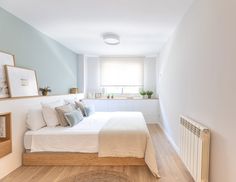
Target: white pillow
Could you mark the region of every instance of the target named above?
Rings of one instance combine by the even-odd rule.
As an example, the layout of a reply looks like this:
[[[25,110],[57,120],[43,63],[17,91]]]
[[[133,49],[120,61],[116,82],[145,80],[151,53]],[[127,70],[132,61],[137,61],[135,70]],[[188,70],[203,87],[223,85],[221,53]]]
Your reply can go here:
[[[48,127],[54,127],[58,125],[59,125],[59,118],[55,109],[57,107],[64,105],[64,103],[60,100],[57,101],[45,103],[41,103],[42,107],[42,111],[44,119]]]
[[[27,115],[26,124],[28,129],[35,131],[36,130],[40,130],[38,129],[42,128],[46,126],[46,124],[43,118],[42,111],[41,109],[33,109],[29,110],[29,111]]]
[[[65,104],[75,104],[76,99],[75,98],[73,99],[67,99],[63,100],[65,101]]]

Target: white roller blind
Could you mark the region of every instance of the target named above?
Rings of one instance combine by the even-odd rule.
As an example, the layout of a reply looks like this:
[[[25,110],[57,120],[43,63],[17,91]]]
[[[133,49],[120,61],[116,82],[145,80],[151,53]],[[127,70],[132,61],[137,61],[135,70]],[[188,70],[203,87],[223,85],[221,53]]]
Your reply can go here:
[[[143,84],[143,69],[144,71],[143,64],[144,66],[143,58],[100,58],[101,62],[101,86],[142,86]]]

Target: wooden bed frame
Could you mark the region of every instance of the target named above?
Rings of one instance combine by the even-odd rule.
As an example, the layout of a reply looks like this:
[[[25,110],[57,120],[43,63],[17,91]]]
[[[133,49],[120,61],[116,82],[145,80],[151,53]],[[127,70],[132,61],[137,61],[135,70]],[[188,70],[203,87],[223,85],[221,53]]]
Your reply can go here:
[[[109,165],[114,166],[122,166],[126,165],[131,166],[139,166],[146,165],[144,159],[145,158],[124,157],[98,157],[98,153],[80,153],[60,152],[34,152],[30,153],[25,152],[24,154],[23,152],[23,165],[67,165],[76,166],[74,165],[83,166],[105,166]]]

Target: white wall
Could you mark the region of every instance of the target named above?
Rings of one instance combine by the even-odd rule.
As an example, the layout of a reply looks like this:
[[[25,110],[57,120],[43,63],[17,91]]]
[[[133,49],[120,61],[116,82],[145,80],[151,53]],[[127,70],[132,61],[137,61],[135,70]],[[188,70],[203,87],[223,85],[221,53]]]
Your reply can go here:
[[[2,158],[0,158],[0,179],[22,165],[22,152],[24,151],[23,142],[23,137],[24,133],[26,130],[25,119],[26,121],[26,115],[29,109],[40,108],[41,108],[41,102],[47,102],[54,101],[60,99],[76,98],[80,99],[83,98],[83,94],[79,94],[77,95],[69,95],[59,96],[39,97],[19,99],[0,100],[0,112],[12,112],[12,146],[13,148],[12,153]]]
[[[85,85],[86,89],[86,93],[92,93],[101,92],[100,89],[100,62],[99,57],[86,57],[86,66],[85,70],[86,80]]]
[[[155,97],[156,95],[156,77],[157,79],[156,74],[156,57],[145,57],[144,60],[144,90],[147,91],[145,90],[150,90],[154,92],[153,96]]]
[[[85,91],[85,87],[84,89],[85,83],[85,78],[86,80],[84,73],[85,75],[85,56],[81,54],[79,55],[77,55],[77,71],[78,69],[77,74],[77,85],[79,89],[80,94],[81,93],[84,93]]]
[[[236,23],[235,19],[236,15],[236,1],[214,0],[197,0],[189,11],[185,16],[172,37],[161,53],[161,65],[159,77],[160,89],[160,102],[162,114],[163,125],[176,144],[179,145],[179,115],[184,114],[209,127],[212,133],[211,140],[210,182],[235,182],[236,150],[236,61]]]
[[[159,79],[160,65],[160,56],[159,54],[156,58],[156,96],[159,97]]]

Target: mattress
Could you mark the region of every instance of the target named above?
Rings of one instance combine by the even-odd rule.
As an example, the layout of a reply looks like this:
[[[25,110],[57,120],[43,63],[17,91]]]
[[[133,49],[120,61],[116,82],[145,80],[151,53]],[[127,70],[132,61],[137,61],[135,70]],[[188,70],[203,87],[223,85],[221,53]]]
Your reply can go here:
[[[35,131],[27,131],[24,136],[24,146],[26,150],[30,150],[32,152],[40,152],[44,151],[57,152],[70,152],[93,153],[98,153],[98,134],[101,129],[107,122],[112,116],[112,113],[106,112],[97,112],[88,117],[86,117],[78,124],[73,127],[44,127],[39,130]]]

